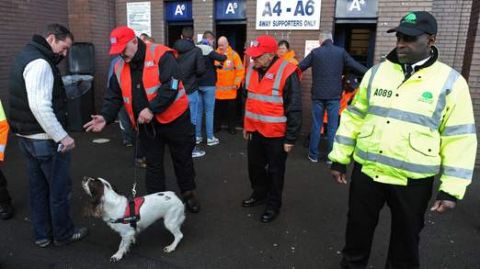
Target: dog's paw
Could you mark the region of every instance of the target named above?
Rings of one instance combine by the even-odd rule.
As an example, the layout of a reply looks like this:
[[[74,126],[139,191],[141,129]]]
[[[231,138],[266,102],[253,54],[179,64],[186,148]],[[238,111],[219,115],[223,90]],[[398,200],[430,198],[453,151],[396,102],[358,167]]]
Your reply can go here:
[[[122,259],[123,256],[120,254],[117,253],[115,254],[112,256],[111,255],[110,262],[117,262]]]
[[[164,252],[167,253],[173,252],[175,249],[176,248],[170,245],[168,247],[167,245],[164,249]]]

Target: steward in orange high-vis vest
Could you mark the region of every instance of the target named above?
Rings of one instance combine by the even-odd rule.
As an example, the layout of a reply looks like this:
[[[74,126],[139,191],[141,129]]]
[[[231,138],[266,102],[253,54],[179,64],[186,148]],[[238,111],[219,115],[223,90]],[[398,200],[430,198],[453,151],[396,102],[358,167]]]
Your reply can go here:
[[[165,46],[152,43],[146,44],[144,65],[142,81],[146,96],[149,102],[156,98],[161,84],[159,77],[159,70],[158,63],[160,58],[167,52],[173,52],[173,50]],[[132,102],[132,83],[131,79],[130,66],[126,64],[123,60],[119,60],[115,65],[114,72],[120,84],[125,108],[129,116],[133,126],[135,126],[136,122],[133,111]],[[155,118],[161,123],[170,123],[184,113],[188,107],[188,100],[185,91],[181,82],[179,82],[177,96],[171,105],[163,112],[155,115]]]
[[[277,46],[276,40],[270,36],[265,35],[258,37],[251,47],[246,50],[246,54],[253,58],[253,63],[249,67],[245,82],[247,93],[244,123],[244,137],[248,142],[248,165],[249,175],[253,192],[248,199],[243,201],[243,207],[249,207],[254,206],[266,201],[266,208],[260,220],[265,223],[273,221],[279,213],[282,202],[282,195],[287,154],[291,151],[300,131],[302,118],[301,111],[301,91],[299,79],[299,71],[296,66],[276,56]]]
[[[200,211],[200,206],[196,198],[194,191],[196,187],[192,153],[195,143],[194,128],[190,120],[187,97],[181,82],[177,80],[181,74],[172,49],[158,44],[146,44],[136,37],[133,30],[125,26],[114,28],[110,36],[111,48],[110,55],[120,55],[121,59],[115,64],[114,73],[110,78],[103,105],[100,115],[91,116],[93,120],[84,125],[87,131],[100,132],[106,124],[114,121],[120,108],[124,106],[133,125],[138,130],[138,138],[146,158],[147,170],[145,174],[145,185],[147,193],[153,193],[166,191],[164,166],[163,162],[165,147],[168,146],[173,162],[177,182],[188,210],[195,213]]]

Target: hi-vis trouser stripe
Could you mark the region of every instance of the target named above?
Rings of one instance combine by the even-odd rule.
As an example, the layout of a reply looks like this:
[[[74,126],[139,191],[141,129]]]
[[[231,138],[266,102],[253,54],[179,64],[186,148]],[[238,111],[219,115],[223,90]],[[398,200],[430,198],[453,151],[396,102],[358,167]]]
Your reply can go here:
[[[267,116],[254,113],[247,111],[245,113],[245,117],[251,118],[251,119],[263,122],[272,123],[283,123],[287,121],[287,118],[284,116],[277,117],[275,116]]]

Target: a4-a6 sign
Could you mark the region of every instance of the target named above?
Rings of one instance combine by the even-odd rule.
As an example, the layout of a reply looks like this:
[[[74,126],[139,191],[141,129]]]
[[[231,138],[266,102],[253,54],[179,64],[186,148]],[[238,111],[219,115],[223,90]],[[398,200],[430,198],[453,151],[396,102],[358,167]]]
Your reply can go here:
[[[256,30],[319,30],[320,24],[321,0],[257,0],[256,25]]]

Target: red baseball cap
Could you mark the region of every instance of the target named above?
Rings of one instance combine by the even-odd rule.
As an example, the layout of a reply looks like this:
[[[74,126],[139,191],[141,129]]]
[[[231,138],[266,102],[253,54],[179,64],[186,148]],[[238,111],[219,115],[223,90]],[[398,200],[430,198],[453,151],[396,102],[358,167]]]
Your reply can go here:
[[[110,41],[111,45],[109,53],[111,55],[120,54],[125,48],[128,42],[129,42],[136,37],[134,30],[126,26],[121,26],[112,30],[111,34],[110,35]]]
[[[246,49],[245,53],[249,56],[255,58],[260,56],[266,53],[276,53],[278,48],[276,39],[274,37],[267,35],[263,35],[258,37],[257,37],[255,41],[252,41],[252,45],[248,48]]]

